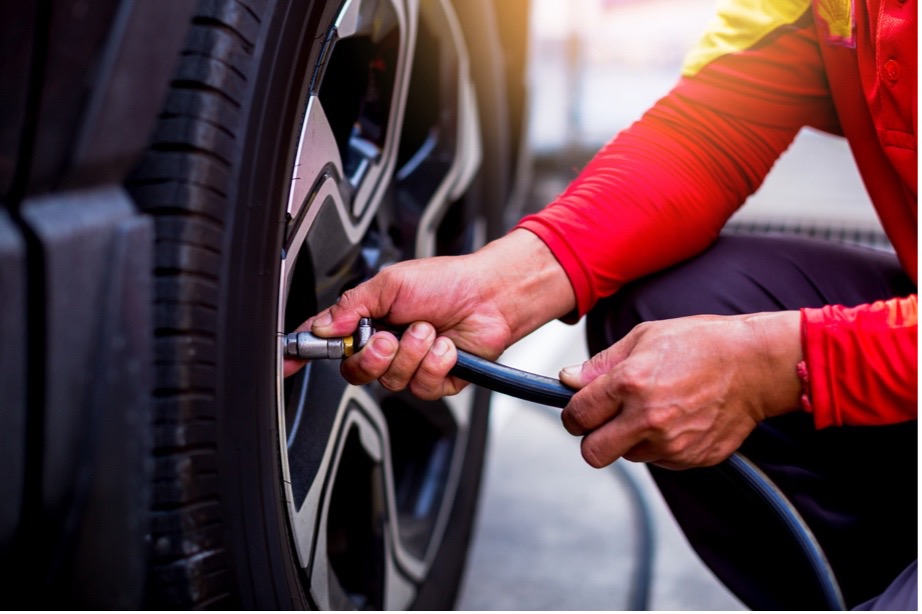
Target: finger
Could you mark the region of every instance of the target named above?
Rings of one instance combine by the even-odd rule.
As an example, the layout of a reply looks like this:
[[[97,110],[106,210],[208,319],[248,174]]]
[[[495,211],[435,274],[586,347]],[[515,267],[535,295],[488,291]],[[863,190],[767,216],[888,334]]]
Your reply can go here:
[[[313,323],[313,332],[321,337],[344,336],[354,332],[360,318],[383,318],[388,314],[395,297],[397,284],[390,281],[391,275],[385,270],[369,280],[343,293],[334,305],[318,314]]]
[[[410,390],[416,396],[425,400],[434,400],[457,393],[463,387],[453,378],[448,377],[449,372],[456,362],[457,358],[457,351],[452,341],[445,337],[438,337],[432,345],[419,367],[414,378],[410,384]]]
[[[574,395],[561,414],[561,419],[566,430],[573,435],[583,435],[598,428],[619,414],[622,406],[622,397],[618,393],[615,381],[609,374],[597,379]]]
[[[583,364],[562,368],[558,376],[562,383],[571,388],[580,389],[590,382],[583,382],[582,378]]]
[[[661,456],[648,441],[642,441],[629,450],[622,454],[622,458],[629,461],[639,463],[646,463],[655,464],[661,460]]]
[[[312,319],[311,332],[317,336],[326,338],[333,337],[343,337],[352,334],[358,326],[359,320],[363,317],[371,317],[360,315],[361,311],[350,309],[345,309],[336,304],[327,309],[323,310]]]
[[[283,364],[283,377],[286,378],[298,372],[309,362],[305,360],[285,357]]]
[[[590,466],[597,468],[602,468],[612,463],[626,454],[638,443],[631,431],[626,428],[615,418],[583,437],[581,444],[581,455]]]
[[[365,347],[358,353],[341,362],[341,372],[345,379],[355,385],[363,385],[378,379],[386,373],[397,353],[399,343],[397,339],[391,332],[378,332],[371,337]]]
[[[635,344],[639,329],[635,328],[625,337],[605,350],[593,356],[582,364],[564,368],[559,372],[559,377],[564,384],[570,387],[578,389],[583,388],[613,369],[627,358]]]
[[[382,386],[391,391],[400,391],[406,388],[433,344],[436,334],[434,327],[430,324],[425,322],[414,322],[402,336],[395,356],[387,370],[379,379]]]

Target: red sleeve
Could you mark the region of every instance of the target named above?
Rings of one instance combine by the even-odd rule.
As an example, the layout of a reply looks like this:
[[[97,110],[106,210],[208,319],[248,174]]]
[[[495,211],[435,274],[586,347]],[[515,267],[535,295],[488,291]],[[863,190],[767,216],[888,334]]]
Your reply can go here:
[[[641,120],[623,132],[599,152],[563,194],[539,213],[525,218],[518,225],[539,235],[549,246],[566,271],[577,295],[579,315],[585,314],[598,299],[611,294],[627,282],[679,262],[703,250],[716,238],[724,224],[745,199],[757,189],[779,154],[791,143],[797,129],[763,126],[722,114],[673,93],[659,102]]]
[[[683,77],[672,92],[601,150],[563,194],[541,212],[524,219],[519,225],[536,233],[549,245],[569,276],[577,297],[579,314],[585,314],[599,298],[610,295],[626,282],[677,263],[704,250],[716,237],[727,220],[760,185],[773,164],[804,124],[832,130],[838,127],[809,10],[796,23],[779,27],[752,43],[750,47],[717,57]]]
[[[817,428],[844,425],[880,425],[918,419],[918,390],[917,371],[918,349],[917,322],[917,295],[899,298],[851,308],[836,306],[802,310],[803,344],[808,373],[810,406]]]

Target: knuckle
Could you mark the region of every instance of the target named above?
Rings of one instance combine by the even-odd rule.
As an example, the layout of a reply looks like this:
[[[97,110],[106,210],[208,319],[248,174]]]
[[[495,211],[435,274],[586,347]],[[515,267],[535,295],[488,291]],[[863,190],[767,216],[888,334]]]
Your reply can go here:
[[[659,406],[646,409],[644,415],[644,426],[650,431],[661,434],[669,432],[671,426],[675,423],[676,417],[676,412],[674,408],[667,406]],[[670,444],[674,442],[666,440]]]
[[[684,444],[674,439],[664,441],[660,446],[660,458],[675,461],[680,460],[686,451]]]
[[[378,379],[380,385],[390,392],[399,392],[406,389],[406,383],[392,375],[385,374]]]
[[[357,293],[355,288],[350,288],[338,297],[335,303],[331,306],[330,310],[335,312],[338,311],[343,311],[350,310],[356,301],[356,295]]]
[[[654,320],[647,321],[641,322],[634,326],[630,334],[638,336],[638,337],[650,334],[650,333],[655,331],[658,326],[659,326],[658,321]]]
[[[573,423],[581,429],[584,430],[591,428],[593,422],[592,415],[592,408],[590,404],[586,403],[578,403],[573,409],[571,416]]]
[[[626,460],[637,463],[648,462],[650,461],[649,455],[641,450],[635,449],[624,454],[623,457]]]
[[[440,362],[434,360],[428,355],[424,359],[417,371],[417,375],[416,379],[420,384],[429,388],[436,388],[445,378],[447,371]]]
[[[668,460],[658,460],[660,461],[651,462],[651,464],[656,466],[660,468],[672,471],[678,471],[683,470],[689,468],[689,467],[683,464]]]
[[[634,327],[638,334],[642,333],[650,329],[653,325],[652,321],[648,320],[639,323]]]
[[[401,266],[389,266],[378,271],[368,283],[375,283],[386,286],[389,283],[394,281],[397,274],[400,270]]]
[[[646,368],[635,361],[626,361],[620,365],[617,371],[617,386],[612,389],[612,393],[636,395],[642,394],[648,387],[650,375]]]

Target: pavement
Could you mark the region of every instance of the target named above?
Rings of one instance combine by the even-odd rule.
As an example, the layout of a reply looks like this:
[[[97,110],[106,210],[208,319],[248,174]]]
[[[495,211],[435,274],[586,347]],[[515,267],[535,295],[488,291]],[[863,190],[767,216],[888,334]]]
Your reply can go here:
[[[629,484],[637,484],[653,519],[653,570],[647,610],[731,611],[748,609],[723,587],[692,551],[643,466],[618,460],[619,470],[594,470],[579,455],[579,440],[567,434],[559,423],[559,411],[495,395],[479,518],[457,607],[462,610],[629,610],[638,559],[638,507]],[[562,190],[594,152],[667,92],[677,77],[682,54],[695,40],[714,6],[713,0],[650,0],[640,3],[625,2],[535,0],[530,142],[536,164],[520,206],[522,215],[541,207]],[[804,130],[735,220],[806,220],[866,231],[880,229],[844,140]],[[518,368],[554,377],[562,367],[579,363],[586,358],[582,327],[553,322],[508,350],[500,361]],[[568,64],[568,31],[580,35],[577,62]]]
[[[643,466],[618,460],[619,469],[594,469],[585,464],[579,454],[579,439],[569,435],[560,425],[559,411],[508,397],[494,396],[487,464],[477,525],[457,609],[470,611],[521,610],[629,610],[638,568],[639,511],[630,486],[619,472],[623,470],[639,489],[651,516],[654,540],[652,578],[646,610],[742,610],[747,609],[718,582],[690,548]],[[570,326],[554,321],[508,350],[502,360],[506,365],[554,377],[561,367],[579,363],[586,358],[582,325]]]

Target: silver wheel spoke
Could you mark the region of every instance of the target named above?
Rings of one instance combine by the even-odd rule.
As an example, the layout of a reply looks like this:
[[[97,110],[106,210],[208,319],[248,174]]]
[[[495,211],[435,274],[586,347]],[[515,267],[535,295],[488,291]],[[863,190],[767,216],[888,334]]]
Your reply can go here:
[[[404,154],[396,174],[396,194],[404,210],[418,210],[415,228],[408,230],[414,237],[414,257],[426,257],[438,254],[437,234],[442,224],[453,224],[454,220],[446,221],[446,215],[469,187],[481,162],[482,152],[474,87],[470,75],[469,60],[457,19],[447,0],[423,0],[420,4],[418,45],[425,52],[417,57],[414,78],[421,82],[411,84],[408,105],[419,116],[411,136],[413,140],[402,147]]]

